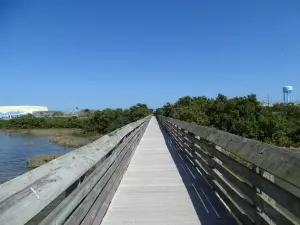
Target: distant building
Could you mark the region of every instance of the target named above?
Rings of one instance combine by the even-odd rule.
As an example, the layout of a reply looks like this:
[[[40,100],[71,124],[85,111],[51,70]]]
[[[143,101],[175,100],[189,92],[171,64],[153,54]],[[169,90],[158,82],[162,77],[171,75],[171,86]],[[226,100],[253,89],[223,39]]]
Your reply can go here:
[[[17,112],[21,114],[31,114],[36,111],[48,111],[48,108],[44,106],[0,106],[0,113]]]
[[[8,120],[14,118],[20,117],[21,115],[20,113],[16,112],[9,112],[5,113],[0,113],[0,119],[4,120]]]
[[[263,102],[259,103],[262,105],[260,106],[272,107],[274,105],[271,103]]]
[[[47,107],[43,106],[0,106],[0,119],[2,119],[6,120],[19,117],[23,115],[26,115],[31,114],[36,117],[40,118],[44,118],[65,117],[71,117],[78,116],[78,112],[76,111],[49,111]]]
[[[34,116],[40,118],[46,118],[61,117],[63,116],[63,112],[59,111],[36,111],[31,114]]]
[[[0,106],[0,119],[10,119],[22,116],[23,115],[32,114],[37,111],[48,111],[48,108],[44,106]]]
[[[64,113],[64,117],[77,117],[78,115],[78,111],[77,110],[75,111],[66,111],[62,112]]]
[[[35,113],[34,111],[32,115],[39,118],[46,118],[63,117],[69,117],[78,116],[78,113],[73,111],[36,111]]]

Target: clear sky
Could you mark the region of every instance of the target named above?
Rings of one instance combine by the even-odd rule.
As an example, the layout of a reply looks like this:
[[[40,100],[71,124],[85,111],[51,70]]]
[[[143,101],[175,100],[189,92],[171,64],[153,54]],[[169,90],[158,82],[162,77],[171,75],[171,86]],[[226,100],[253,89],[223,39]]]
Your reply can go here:
[[[239,96],[251,93],[257,94],[260,100],[265,100],[269,93],[272,101],[282,100],[282,85],[293,85],[295,90],[295,99],[300,99],[300,0],[253,0],[249,1],[231,0],[113,0],[106,1],[46,0],[26,1],[0,0],[0,7],[0,105],[45,105],[52,109],[94,108],[119,107],[124,108],[139,102],[145,103],[154,108],[185,95],[214,97],[219,93],[231,96]]]

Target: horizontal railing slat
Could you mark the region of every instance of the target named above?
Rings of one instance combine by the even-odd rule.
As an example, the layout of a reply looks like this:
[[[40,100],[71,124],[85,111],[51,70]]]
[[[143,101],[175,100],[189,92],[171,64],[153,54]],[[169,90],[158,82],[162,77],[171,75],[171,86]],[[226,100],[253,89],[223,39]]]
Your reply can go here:
[[[181,121],[170,118],[168,118],[168,121],[181,128],[213,143],[240,157],[245,159],[251,163],[258,166],[263,169],[292,184],[300,188],[300,171],[299,169],[300,155],[296,153],[282,149],[282,148],[262,143],[258,141],[245,138],[232,134],[212,128],[207,127],[199,126],[195,124],[191,124]],[[281,169],[277,170],[279,166]]]

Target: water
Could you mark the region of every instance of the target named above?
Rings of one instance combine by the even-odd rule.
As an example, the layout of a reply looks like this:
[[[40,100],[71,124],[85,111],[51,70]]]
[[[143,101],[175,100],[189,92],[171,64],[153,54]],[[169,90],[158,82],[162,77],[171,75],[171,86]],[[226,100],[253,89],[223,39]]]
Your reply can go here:
[[[5,182],[27,172],[29,169],[26,168],[26,160],[32,156],[42,154],[62,154],[74,149],[68,149],[49,142],[48,139],[50,137],[40,137],[28,135],[23,136],[19,135],[13,136],[8,136],[5,132],[0,132],[0,184]]]

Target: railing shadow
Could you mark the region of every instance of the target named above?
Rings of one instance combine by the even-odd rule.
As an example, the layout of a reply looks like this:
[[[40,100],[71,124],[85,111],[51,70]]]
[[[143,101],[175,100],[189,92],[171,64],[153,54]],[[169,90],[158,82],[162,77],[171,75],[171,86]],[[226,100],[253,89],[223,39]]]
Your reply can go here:
[[[180,153],[181,151],[177,149],[175,145],[169,135],[161,125],[159,122],[159,126],[162,133],[166,144],[174,162],[178,170],[185,185],[189,195],[199,219],[202,225],[234,225],[238,223],[235,220],[218,197],[213,190],[206,182],[196,169],[188,160],[185,155]]]

